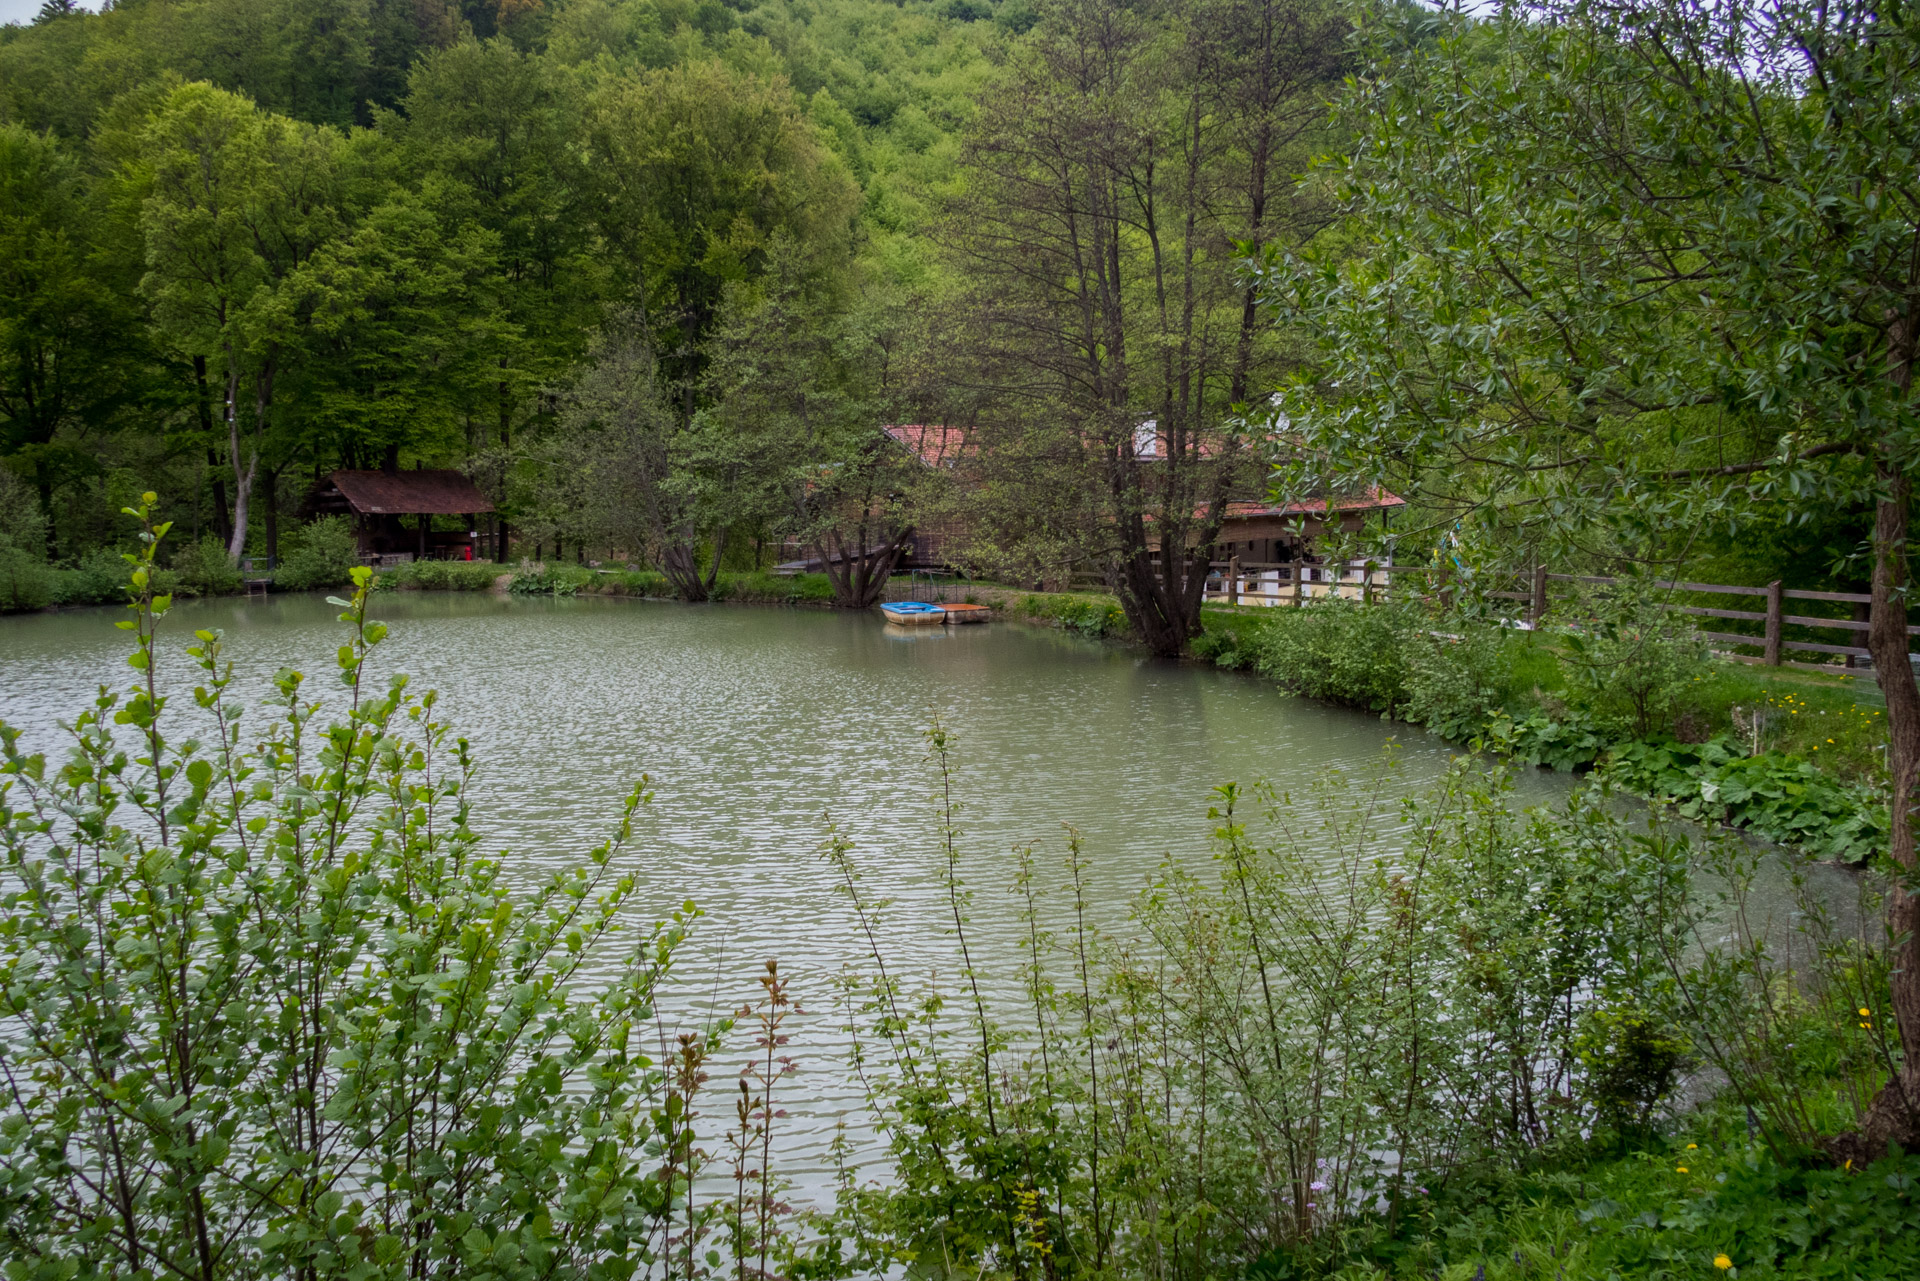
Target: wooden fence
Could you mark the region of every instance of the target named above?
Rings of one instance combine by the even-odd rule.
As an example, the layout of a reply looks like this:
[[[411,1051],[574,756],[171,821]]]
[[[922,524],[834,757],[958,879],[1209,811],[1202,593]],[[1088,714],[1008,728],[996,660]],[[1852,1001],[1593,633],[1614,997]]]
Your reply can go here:
[[[1676,603],[1669,608],[1691,616],[1762,624],[1760,634],[1703,630],[1701,634],[1728,657],[1767,664],[1831,670],[1832,663],[1802,663],[1785,658],[1790,652],[1838,656],[1850,669],[1871,656],[1863,645],[1832,642],[1858,640],[1871,624],[1864,618],[1843,619],[1786,612],[1789,600],[1867,606],[1872,599],[1866,594],[1785,589],[1780,581],[1757,587],[1677,581],[1654,581],[1643,585],[1675,592],[1763,599],[1763,609],[1732,609]],[[1411,576],[1421,578],[1420,595],[1443,597],[1451,590],[1443,566],[1386,564],[1371,561],[1255,563],[1235,559],[1212,563],[1206,602],[1234,606],[1296,605],[1317,599],[1340,598],[1372,602],[1409,589],[1395,583]],[[1607,587],[1619,579],[1549,573],[1542,567],[1525,579],[1515,579],[1511,589],[1486,591],[1484,596],[1521,603],[1525,613],[1515,622],[1537,628],[1548,616],[1555,582]],[[1818,640],[1788,638],[1788,628],[1840,635]],[[1732,652],[1730,645],[1759,649],[1759,655]],[[1909,638],[1920,634],[1920,626],[1908,626]]]

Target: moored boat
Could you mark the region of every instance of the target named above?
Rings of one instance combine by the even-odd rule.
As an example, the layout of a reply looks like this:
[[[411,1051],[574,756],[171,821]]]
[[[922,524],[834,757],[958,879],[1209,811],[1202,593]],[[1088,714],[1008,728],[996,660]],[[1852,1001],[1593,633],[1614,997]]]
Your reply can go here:
[[[949,603],[943,606],[946,614],[945,621],[949,624],[975,624],[987,622],[992,614],[991,608],[985,605],[966,603]]]
[[[882,602],[880,608],[887,621],[904,626],[937,626],[946,622],[946,611],[942,606],[924,601]]]

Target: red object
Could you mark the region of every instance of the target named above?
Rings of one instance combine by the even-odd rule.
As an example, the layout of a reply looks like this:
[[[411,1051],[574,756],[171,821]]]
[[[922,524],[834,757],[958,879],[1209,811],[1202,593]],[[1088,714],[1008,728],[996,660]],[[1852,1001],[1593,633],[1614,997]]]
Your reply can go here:
[[[465,555],[464,559],[469,562],[473,560],[473,549],[471,544],[467,544],[464,548]]]

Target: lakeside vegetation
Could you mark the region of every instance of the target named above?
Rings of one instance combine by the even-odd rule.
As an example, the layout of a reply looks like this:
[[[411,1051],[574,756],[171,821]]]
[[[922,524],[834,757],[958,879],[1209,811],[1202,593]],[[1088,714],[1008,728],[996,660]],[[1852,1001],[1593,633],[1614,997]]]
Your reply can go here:
[[[1390,759],[1281,793],[1225,787],[1214,797],[1212,870],[1169,860],[1136,898],[1126,931],[1102,931],[1087,918],[1089,851],[1077,839],[982,857],[960,831],[952,770],[966,743],[937,722],[926,733],[953,970],[909,977],[878,943],[825,993],[800,993],[774,963],[739,983],[737,1018],[675,1027],[676,955],[700,918],[691,902],[655,926],[629,920],[633,856],[649,847],[642,778],[610,840],[533,892],[514,892],[475,846],[475,759],[428,693],[374,667],[383,639],[369,569],[355,570],[332,698],[289,669],[259,710],[238,705],[219,633],[162,642],[170,601],[152,589],[163,524],[142,507],[151,538],[129,568],[131,679],[72,722],[63,758],[21,751],[18,729],[0,725],[0,837],[10,878],[0,925],[0,1019],[12,1092],[1,1136],[0,1254],[23,1277],[153,1270],[205,1277],[474,1275],[863,1276],[888,1268],[1013,1277],[1607,1277],[1900,1275],[1919,1261],[1920,1155],[1834,1161],[1824,1146],[1866,1111],[1898,1054],[1876,877],[1863,879],[1857,917],[1787,863],[1788,916],[1766,919],[1752,901],[1781,871],[1743,841],[1631,819],[1594,789],[1549,809],[1519,811],[1505,775],[1465,759],[1409,800]],[[835,1197],[796,1209],[768,1155],[803,1044],[787,1023],[802,998],[845,1022],[889,1161],[881,1178],[842,1163]],[[856,939],[886,938],[890,865],[825,828],[819,835]],[[985,956],[968,937],[981,895],[1008,893],[1029,944],[1019,956]],[[186,661],[200,684],[190,701],[160,694],[161,667]],[[615,979],[579,968],[620,957]]]
[[[96,13],[50,0],[31,24],[0,28],[0,613],[133,599],[134,686],[77,711],[67,756],[26,755],[0,726],[6,913],[0,920],[0,1259],[10,1277],[630,1276],[1215,1277],[1865,1275],[1913,1272],[1920,1117],[1920,685],[1911,662],[1913,473],[1920,468],[1920,11],[1793,0],[1523,0],[1477,11],[1380,0],[120,0]],[[467,747],[404,682],[367,684],[375,590],[494,590],[870,607],[921,537],[954,566],[1011,585],[1104,581],[1104,593],[989,589],[1010,614],[1237,669],[1489,750],[1404,809],[1370,778],[1331,778],[1292,805],[1229,789],[1216,799],[1217,883],[1174,865],[1132,905],[1140,938],[1103,937],[1083,920],[1083,849],[1019,854],[1012,889],[1030,936],[1017,962],[967,950],[969,904],[1009,878],[962,865],[945,728],[928,735],[944,808],[943,889],[959,964],[923,986],[877,948],[837,989],[892,1167],[883,1181],[847,1168],[833,1205],[790,1211],[770,1151],[791,992],[775,966],[745,986],[736,1099],[708,1080],[731,1030],[705,1027],[651,1058],[638,1045],[696,908],[617,943],[632,882],[612,865],[645,796],[587,868],[520,899],[472,845]],[[1523,633],[1462,591],[1430,601],[1230,612],[1202,607],[1211,567],[1246,511],[1274,510],[1261,542],[1423,563],[1468,585],[1540,569],[1616,580]],[[176,596],[237,592],[266,558],[276,590],[345,591],[340,705],[285,672],[262,729],[240,730],[215,633],[196,636],[193,706],[157,694],[153,632]],[[1858,629],[1874,682],[1712,664],[1697,633],[1636,585],[1659,577],[1868,596],[1805,606]],[[333,468],[447,468],[473,478],[500,561],[366,567],[351,523],[313,507]],[[1516,813],[1498,761],[1583,772],[1587,786],[1559,811]],[[1787,844],[1788,921],[1748,915],[1761,857],[1720,822]],[[865,854],[826,837],[856,926],[888,910]],[[1858,864],[1863,911],[1843,922],[1807,888],[1810,857]],[[611,986],[576,984],[582,956],[623,946]],[[1644,826],[1606,805],[1609,787],[1662,801]],[[1306,523],[1351,494],[1378,498],[1365,521]]]

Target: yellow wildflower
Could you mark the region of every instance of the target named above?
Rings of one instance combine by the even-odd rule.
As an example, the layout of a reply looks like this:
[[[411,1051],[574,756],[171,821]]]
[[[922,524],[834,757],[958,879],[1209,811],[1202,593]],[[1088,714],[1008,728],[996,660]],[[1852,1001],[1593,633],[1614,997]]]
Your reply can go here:
[[[1724,1270],[1732,1269],[1733,1265],[1728,1255],[1722,1253],[1716,1255],[1714,1259],[1714,1265],[1717,1269]]]

